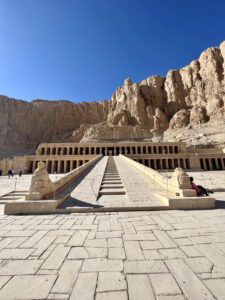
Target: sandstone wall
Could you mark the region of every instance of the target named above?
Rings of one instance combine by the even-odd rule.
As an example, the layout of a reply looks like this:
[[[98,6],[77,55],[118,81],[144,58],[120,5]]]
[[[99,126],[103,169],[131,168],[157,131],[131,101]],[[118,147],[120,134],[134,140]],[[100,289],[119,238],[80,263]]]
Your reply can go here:
[[[3,156],[12,155],[18,153],[25,153],[34,152],[40,142],[56,142],[67,141],[75,129],[79,128],[82,123],[86,123],[93,124],[101,122],[106,118],[105,110],[107,107],[107,102],[99,102],[81,103],[77,104],[67,101],[49,101],[37,100],[30,102],[12,99],[4,96],[0,96],[0,155]]]

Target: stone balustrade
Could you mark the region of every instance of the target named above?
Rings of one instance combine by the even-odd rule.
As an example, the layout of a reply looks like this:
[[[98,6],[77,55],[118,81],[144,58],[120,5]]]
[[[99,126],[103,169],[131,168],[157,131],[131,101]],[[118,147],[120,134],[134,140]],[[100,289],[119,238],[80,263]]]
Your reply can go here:
[[[182,197],[196,197],[196,193],[195,191],[191,189],[191,186],[188,174],[181,168],[176,168],[174,172],[172,177],[170,178],[167,177],[155,170],[145,166],[125,156],[121,155],[119,156],[126,161],[131,165],[140,170],[146,175],[150,177],[158,186],[164,190],[173,194],[178,195]]]
[[[83,165],[66,174],[66,175],[59,179],[53,182],[51,180],[47,171],[44,163],[43,162],[39,162],[38,167],[33,174],[30,188],[29,193],[26,197],[26,200],[40,200],[49,198],[59,192],[68,185],[68,184],[91,166],[101,159],[102,155],[99,155],[94,158]]]

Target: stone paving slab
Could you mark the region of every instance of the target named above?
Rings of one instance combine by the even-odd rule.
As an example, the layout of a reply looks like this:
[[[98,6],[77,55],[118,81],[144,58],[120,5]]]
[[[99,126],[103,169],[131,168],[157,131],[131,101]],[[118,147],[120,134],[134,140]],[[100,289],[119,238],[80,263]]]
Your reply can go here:
[[[225,209],[202,211],[151,211],[73,214],[69,215],[13,216],[0,215],[0,299],[55,299],[101,299],[153,299],[158,300],[211,299],[225,299]]]

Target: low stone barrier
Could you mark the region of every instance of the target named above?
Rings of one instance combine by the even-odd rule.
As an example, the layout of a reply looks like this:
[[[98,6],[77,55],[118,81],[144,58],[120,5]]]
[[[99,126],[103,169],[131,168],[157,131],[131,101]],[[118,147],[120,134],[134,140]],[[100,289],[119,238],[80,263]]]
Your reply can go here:
[[[54,182],[50,179],[49,175],[43,162],[38,162],[38,167],[35,171],[32,177],[31,184],[29,191],[29,193],[26,197],[26,200],[35,200],[50,199],[53,195],[55,198],[55,194],[58,193],[77,177],[91,166],[101,159],[103,155],[98,155],[90,161],[79,167],[66,174],[66,175]]]
[[[120,157],[131,165],[143,172],[143,173],[149,177],[160,187],[164,190],[176,195],[176,196],[187,197],[196,197],[196,193],[195,190],[192,190],[190,180],[188,174],[181,168],[176,168],[171,178],[168,178],[162,174],[161,174],[157,171],[151,168],[145,166],[123,155],[120,155]]]

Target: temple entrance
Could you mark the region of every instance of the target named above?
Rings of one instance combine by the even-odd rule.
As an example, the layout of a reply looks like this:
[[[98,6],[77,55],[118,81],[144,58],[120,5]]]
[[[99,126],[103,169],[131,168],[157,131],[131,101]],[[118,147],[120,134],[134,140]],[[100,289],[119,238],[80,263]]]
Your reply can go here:
[[[110,156],[114,156],[114,148],[113,147],[109,147],[109,149],[107,146],[107,155]]]

